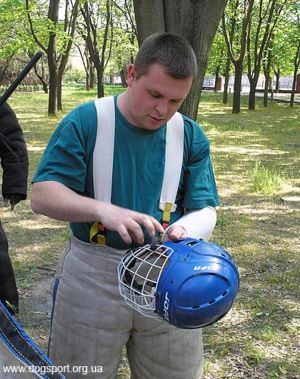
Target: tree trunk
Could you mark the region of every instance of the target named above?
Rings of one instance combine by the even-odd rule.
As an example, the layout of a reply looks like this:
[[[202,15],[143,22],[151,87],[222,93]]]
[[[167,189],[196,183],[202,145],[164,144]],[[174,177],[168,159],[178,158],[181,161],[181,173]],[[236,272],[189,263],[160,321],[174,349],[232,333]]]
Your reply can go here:
[[[219,65],[216,69],[215,76],[214,91],[215,92],[217,92],[219,77],[220,79],[219,75],[220,71],[220,67]]]
[[[42,69],[42,73],[40,74],[37,69],[37,67],[35,64],[34,69],[35,74],[42,85],[43,90],[45,94],[48,94],[48,84],[45,77],[43,66],[43,61],[41,64]]]
[[[48,84],[46,82],[42,81],[42,87],[45,94],[48,94]]]
[[[90,89],[94,89],[95,87],[95,72],[93,64],[93,62],[90,66],[90,71],[89,78],[90,76],[90,81],[89,85]]]
[[[103,69],[104,68],[100,67],[96,69],[97,73],[97,94],[98,98],[104,97],[104,93],[103,76]]]
[[[126,70],[124,69],[120,71],[121,82],[123,87],[125,88],[127,87],[126,74]]]
[[[297,49],[294,60],[294,69],[293,82],[291,95],[290,102],[290,107],[293,107],[294,103],[295,92],[296,88],[297,74],[300,63],[300,40],[299,40]]]
[[[164,5],[162,0],[151,0],[153,1],[145,0],[134,0],[133,3],[137,29],[137,36],[139,45],[141,45],[145,38],[149,36],[150,34],[160,32],[165,32],[166,28],[164,14]],[[173,2],[176,3],[176,1]]]
[[[59,69],[58,71],[57,88],[57,109],[59,112],[62,111],[62,82],[63,78],[62,73]]]
[[[257,81],[254,80],[250,82],[250,88],[248,102],[248,109],[251,110],[255,110],[255,97]]]
[[[224,76],[224,83],[223,98],[222,100],[223,104],[227,104],[228,102],[228,88],[230,76],[230,58],[228,57],[227,59],[225,71]]]
[[[243,71],[243,61],[237,61],[235,65],[235,72],[234,85],[233,104],[232,113],[240,113],[240,107],[241,99],[240,95],[241,91],[241,86]]]
[[[265,107],[267,107],[268,103],[268,94],[269,90],[270,78],[269,72],[266,72],[265,75],[265,84],[264,88],[263,105]]]
[[[57,72],[57,67],[56,63],[53,58],[52,56],[48,57],[49,75],[49,87],[48,108],[48,114],[51,115],[55,115],[56,111],[57,97],[57,85],[58,81]]]
[[[57,65],[56,40],[56,32],[54,28],[50,33],[49,38],[48,44],[47,55],[49,71],[49,87],[48,110],[48,115],[55,115],[56,111],[57,93],[58,78]],[[58,20],[58,16],[60,0],[50,0],[49,4],[48,17],[53,23],[56,27]]]
[[[280,79],[280,69],[276,70],[278,71],[274,70],[275,78],[276,76],[275,92],[278,93],[279,93]]]
[[[269,49],[264,53],[263,66],[263,68],[265,79],[264,93],[263,104],[264,107],[267,107],[268,103],[268,95],[270,87],[271,82],[270,73],[272,58],[272,53],[271,53],[273,45],[273,40],[274,36],[272,34],[272,38],[269,45]]]
[[[227,0],[215,0],[213,3],[209,0],[200,0],[196,1],[176,1],[181,7],[180,14],[177,13],[173,19],[176,27],[178,22],[177,19],[182,13],[181,27],[183,36],[189,41],[195,52],[198,63],[198,76],[194,81],[192,88],[187,98],[181,107],[181,112],[196,120],[198,113],[198,109],[202,91],[202,87],[207,65],[209,52],[222,15],[227,2]],[[194,33],[196,29],[198,32]]]
[[[86,59],[85,60],[86,64],[85,62],[85,87],[88,92],[90,89],[90,61],[88,55],[89,54],[85,54]]]
[[[296,82],[296,78],[294,75],[293,79],[292,92],[291,90],[290,104],[289,102],[290,107],[293,107],[294,103],[295,91]]]

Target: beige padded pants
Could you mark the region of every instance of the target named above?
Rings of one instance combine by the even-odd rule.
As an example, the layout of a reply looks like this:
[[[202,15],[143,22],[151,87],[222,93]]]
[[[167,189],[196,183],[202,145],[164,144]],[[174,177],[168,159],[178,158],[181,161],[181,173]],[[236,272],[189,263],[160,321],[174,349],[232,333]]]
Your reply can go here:
[[[144,317],[129,307],[119,294],[117,278],[117,266],[125,250],[121,250],[85,243],[71,236],[71,241],[65,250],[59,262],[54,290],[55,298],[49,348],[50,357],[56,366],[66,366],[65,374],[68,379],[79,378],[99,378],[113,379],[117,378],[117,372],[122,350],[126,344],[132,379],[198,379],[202,377],[203,365],[203,351],[201,330],[185,330],[171,326],[166,322]],[[101,373],[99,365],[103,368]]]

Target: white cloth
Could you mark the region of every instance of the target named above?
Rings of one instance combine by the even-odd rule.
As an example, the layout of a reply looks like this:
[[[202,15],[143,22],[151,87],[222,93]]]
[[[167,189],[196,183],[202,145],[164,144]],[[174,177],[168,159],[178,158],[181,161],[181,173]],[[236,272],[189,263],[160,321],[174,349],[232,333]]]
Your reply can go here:
[[[202,209],[190,211],[183,216],[167,228],[164,234],[164,238],[167,234],[169,229],[175,225],[179,225],[183,227],[187,232],[187,236],[191,238],[202,239],[208,241],[212,234],[216,224],[217,218],[216,208],[209,206]]]

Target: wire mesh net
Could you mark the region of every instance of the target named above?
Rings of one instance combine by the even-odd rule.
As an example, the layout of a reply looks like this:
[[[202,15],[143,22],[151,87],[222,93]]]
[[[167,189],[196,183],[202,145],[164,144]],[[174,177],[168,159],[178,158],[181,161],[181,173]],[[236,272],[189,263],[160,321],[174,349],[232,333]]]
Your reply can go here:
[[[154,250],[150,248],[150,244],[135,250],[132,250],[123,257],[118,267],[119,290],[121,295],[129,305],[145,316],[155,318],[160,318],[155,312],[156,307],[155,300],[156,292],[159,280],[173,251],[171,248],[161,245],[157,246]]]

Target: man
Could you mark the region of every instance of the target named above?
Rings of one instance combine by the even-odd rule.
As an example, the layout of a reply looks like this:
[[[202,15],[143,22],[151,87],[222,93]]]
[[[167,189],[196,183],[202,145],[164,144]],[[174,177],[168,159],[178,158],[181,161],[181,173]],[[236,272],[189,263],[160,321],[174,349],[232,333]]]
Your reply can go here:
[[[16,204],[22,200],[26,199],[27,193],[28,159],[26,145],[24,139],[22,130],[14,113],[8,104],[4,103],[0,108],[0,149],[1,165],[3,170],[2,181],[2,195],[5,204],[10,204],[11,210],[13,210]],[[5,232],[0,221],[0,298],[6,305],[13,314],[18,310],[18,294],[12,265],[8,253],[8,243]]]
[[[214,228],[216,220],[215,206],[219,204],[209,152],[209,144],[201,128],[193,121],[184,117],[183,157],[179,172],[179,184],[176,188],[176,206],[169,212],[159,207],[166,160],[167,128],[166,124],[179,108],[190,90],[193,80],[197,74],[197,65],[194,53],[189,44],[181,36],[166,33],[152,35],[145,40],[139,51],[133,64],[128,66],[127,90],[113,100],[113,112],[95,102],[81,105],[66,117],[55,132],[47,148],[33,181],[32,207],[35,212],[70,222],[72,233],[71,240],[60,261],[54,287],[54,303],[50,342],[50,356],[55,364],[76,366],[85,365],[90,369],[89,378],[116,378],[122,348],[125,344],[133,379],[201,378],[203,368],[201,331],[180,330],[164,322],[145,318],[128,307],[119,295],[116,270],[120,259],[128,248],[151,242],[151,238],[157,233],[163,234],[163,239],[175,240],[187,236],[208,238]],[[98,107],[108,119],[114,116],[113,135],[111,126],[104,134],[105,127],[109,121],[104,122],[98,111]],[[111,184],[109,175],[102,175],[110,165],[112,174]],[[112,152],[112,159],[102,152],[109,148]],[[96,373],[95,367],[103,367],[102,373]],[[68,378],[77,377],[74,371]],[[109,142],[108,135],[113,136]],[[94,238],[95,229],[98,235]]]

